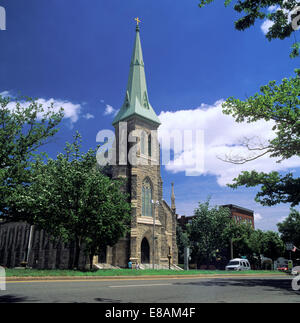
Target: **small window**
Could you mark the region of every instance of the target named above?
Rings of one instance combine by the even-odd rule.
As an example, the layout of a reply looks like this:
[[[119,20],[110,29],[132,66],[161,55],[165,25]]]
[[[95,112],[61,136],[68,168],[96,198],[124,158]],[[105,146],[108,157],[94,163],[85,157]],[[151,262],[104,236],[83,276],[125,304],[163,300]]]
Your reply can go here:
[[[148,138],[148,156],[151,157],[151,152],[152,154],[151,149],[151,135],[149,135]]]

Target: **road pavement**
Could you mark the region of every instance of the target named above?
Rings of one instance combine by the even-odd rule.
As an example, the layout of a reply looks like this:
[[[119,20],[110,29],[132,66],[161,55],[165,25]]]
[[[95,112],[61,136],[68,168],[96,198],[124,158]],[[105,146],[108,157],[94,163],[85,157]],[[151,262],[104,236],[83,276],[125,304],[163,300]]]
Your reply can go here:
[[[292,278],[288,276],[281,276],[259,277],[254,277],[194,278],[159,279],[145,280],[141,279],[137,280],[132,279],[124,280],[95,281],[91,280],[87,281],[47,281],[7,282],[6,291],[0,291],[0,303],[21,303],[25,302],[34,303],[119,303],[154,303],[158,304],[167,303],[180,303],[184,304],[191,303],[265,303],[300,303],[300,291],[294,291],[291,284]]]

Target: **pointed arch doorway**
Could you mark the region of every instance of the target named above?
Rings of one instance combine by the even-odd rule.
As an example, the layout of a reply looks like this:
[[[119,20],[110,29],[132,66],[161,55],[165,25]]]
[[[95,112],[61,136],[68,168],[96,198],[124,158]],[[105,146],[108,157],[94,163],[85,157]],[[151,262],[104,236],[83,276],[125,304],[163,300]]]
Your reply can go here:
[[[147,239],[145,237],[142,241],[141,246],[141,263],[144,264],[149,264],[150,262],[150,247]]]

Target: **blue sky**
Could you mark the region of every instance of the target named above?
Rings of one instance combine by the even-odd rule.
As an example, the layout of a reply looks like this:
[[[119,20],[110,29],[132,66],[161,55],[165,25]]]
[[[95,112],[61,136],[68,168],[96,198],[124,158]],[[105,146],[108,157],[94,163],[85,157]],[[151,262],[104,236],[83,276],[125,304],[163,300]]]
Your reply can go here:
[[[231,9],[226,9],[222,0],[202,9],[197,8],[198,0],[154,0],[150,1],[142,0],[63,0],[2,0],[1,4],[7,11],[7,31],[0,31],[1,46],[0,57],[0,92],[6,91],[14,95],[19,94],[39,98],[46,102],[51,99],[64,105],[69,112],[52,143],[46,147],[51,156],[62,150],[66,141],[70,141],[77,129],[83,136],[83,150],[96,146],[96,135],[100,129],[112,129],[113,112],[121,107],[124,99],[135,33],[135,17],[142,19],[141,36],[150,102],[158,116],[170,111],[167,121],[174,120],[185,110],[188,117],[192,112],[197,113],[202,104],[203,110],[210,111],[218,106],[217,102],[233,95],[242,99],[257,92],[260,86],[271,80],[280,80],[284,77],[293,75],[293,71],[297,66],[297,60],[290,60],[289,55],[292,39],[267,41],[261,28],[261,23],[244,32],[235,31],[233,22],[239,16]],[[223,185],[233,171],[225,173],[228,165],[224,164],[222,172],[212,167],[203,176],[187,177],[184,172],[162,169],[165,199],[169,201],[171,182],[175,182],[177,210],[179,214],[191,215],[198,202],[211,196],[212,204],[235,204],[252,209],[259,214],[256,227],[264,229],[276,229],[276,223],[288,214],[289,208],[286,204],[268,208],[254,202],[256,189],[239,189],[234,191]],[[228,129],[220,122],[220,115],[207,126],[229,141]],[[299,160],[282,167],[283,171],[292,170],[299,174]],[[269,160],[264,160],[261,166],[265,168]]]

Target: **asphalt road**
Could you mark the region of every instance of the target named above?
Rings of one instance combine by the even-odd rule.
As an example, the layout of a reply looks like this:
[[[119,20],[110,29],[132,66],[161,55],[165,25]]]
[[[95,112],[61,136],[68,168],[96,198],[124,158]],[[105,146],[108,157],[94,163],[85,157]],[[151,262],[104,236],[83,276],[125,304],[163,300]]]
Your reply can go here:
[[[40,302],[55,303],[92,303],[191,303],[204,303],[208,302],[219,303],[255,303],[300,303],[300,291],[293,291],[291,284],[291,278],[287,276],[274,277],[230,278],[177,279],[129,280],[93,281],[63,281],[59,282],[55,281],[47,282],[7,282],[7,291],[0,291],[0,303],[19,303],[23,302],[36,303]]]

